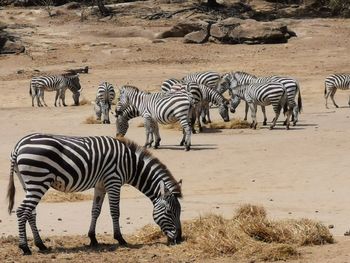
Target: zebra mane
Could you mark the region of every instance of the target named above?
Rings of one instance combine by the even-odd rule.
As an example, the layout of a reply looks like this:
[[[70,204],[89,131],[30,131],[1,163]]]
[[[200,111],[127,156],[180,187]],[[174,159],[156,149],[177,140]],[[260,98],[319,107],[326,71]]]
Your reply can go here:
[[[250,76],[256,78],[258,78],[254,75],[243,71],[236,71],[234,74],[235,77],[237,73],[237,75]]]
[[[153,156],[153,154],[143,147],[140,146],[136,143],[124,137],[117,137],[116,139],[132,150],[132,151],[140,154],[140,159],[147,158],[152,159],[153,162],[158,164],[158,166],[162,168],[163,171],[164,169],[164,174],[166,174],[168,178],[171,183],[171,189],[169,189],[176,197],[181,198],[183,197],[181,187],[180,185],[173,176],[169,169],[168,170],[167,166],[162,163],[157,157]]]
[[[127,85],[125,85],[120,88],[122,89],[130,89],[138,91],[140,91],[139,88],[135,87],[137,86]]]

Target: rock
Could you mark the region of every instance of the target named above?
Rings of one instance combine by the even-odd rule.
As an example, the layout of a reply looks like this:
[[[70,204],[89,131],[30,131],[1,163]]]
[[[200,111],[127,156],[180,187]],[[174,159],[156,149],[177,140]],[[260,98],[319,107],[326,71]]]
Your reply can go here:
[[[286,43],[289,38],[296,35],[294,32],[289,30],[285,24],[278,22],[259,22],[252,19],[248,19],[244,20],[236,18],[230,18],[219,22],[213,25],[210,30],[210,35],[218,40],[222,43],[229,44],[239,44],[243,43],[248,44],[258,44],[262,43],[266,44],[277,43]]]
[[[183,37],[188,34],[192,32],[204,30],[207,30],[208,26],[208,23],[203,21],[197,20],[199,21],[192,21],[188,20],[190,21],[184,21],[179,23],[174,26],[169,30],[160,33],[156,35],[156,38],[159,39],[171,37]]]
[[[0,38],[0,54],[14,54],[21,53],[25,51],[25,47],[23,45],[20,41],[12,41],[8,39],[6,39]]]
[[[199,44],[207,42],[209,37],[209,33],[208,30],[199,30],[201,31],[192,32],[186,35],[185,34],[184,41],[186,43],[195,43]]]

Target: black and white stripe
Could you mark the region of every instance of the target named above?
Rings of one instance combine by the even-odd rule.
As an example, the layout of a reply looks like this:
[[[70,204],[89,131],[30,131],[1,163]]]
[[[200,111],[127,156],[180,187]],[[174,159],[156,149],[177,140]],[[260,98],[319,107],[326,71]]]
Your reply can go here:
[[[220,74],[216,72],[210,71],[204,71],[206,72],[201,72],[191,73],[187,75],[182,78],[182,82],[186,83],[193,82],[200,84],[202,84],[207,86],[210,88],[217,89],[218,86],[221,78]]]
[[[109,112],[111,108],[112,102],[114,100],[115,96],[115,92],[114,88],[111,83],[106,82],[102,82],[98,87],[95,102],[95,111],[97,118],[97,120],[101,120],[101,116],[102,118],[102,122],[105,123],[110,123],[109,116]]]
[[[325,79],[325,85],[324,96],[326,100],[326,104],[325,105],[327,109],[328,107],[328,98],[330,95],[331,100],[336,108],[340,107],[335,103],[334,96],[337,90],[338,89],[345,90],[350,89],[350,74],[332,74]],[[348,104],[350,107],[350,94],[349,96]]]
[[[251,116],[253,121],[250,127],[256,128],[257,124],[256,117],[257,105],[264,106],[262,109],[265,115],[265,106],[272,105],[275,113],[275,117],[271,126],[270,125],[270,129],[273,129],[276,124],[278,118],[281,110],[287,98],[286,95],[286,91],[282,83],[276,82],[271,82],[269,83],[254,83],[247,85],[242,85],[232,89],[233,96],[232,103],[233,110],[237,107],[242,99],[247,102],[251,111]],[[289,129],[289,115],[287,118],[287,129]]]
[[[186,150],[190,150],[191,140],[191,127],[190,116],[192,105],[192,96],[183,92],[175,92],[165,93],[161,92],[157,93],[151,93],[142,91],[135,87],[129,86],[124,86],[120,88],[120,96],[117,108],[123,109],[128,105],[134,105],[138,110],[145,121],[146,139],[145,147],[153,145],[153,135],[155,135],[155,148],[159,148],[160,139],[158,123],[164,124],[168,124],[176,122],[179,122],[183,129],[183,137],[179,145],[185,145]]]
[[[245,72],[241,72],[236,72],[228,73],[224,75],[220,84],[219,91],[223,91],[228,88],[233,88],[237,85],[246,85],[252,83],[258,83],[277,82],[282,83],[286,90],[287,99],[284,111],[289,111],[289,114],[292,114],[293,126],[298,122],[298,116],[302,109],[302,100],[301,96],[300,87],[298,81],[293,78],[289,77],[277,76],[257,77],[254,75]],[[245,116],[245,120],[247,119],[248,105],[246,104]],[[298,101],[296,104],[295,99],[298,93]]]
[[[105,194],[108,193],[111,214],[113,222],[114,236],[122,246],[127,244],[120,231],[119,220],[120,210],[119,206],[121,186],[125,184],[130,184],[146,195],[152,202],[154,206],[153,216],[155,221],[167,236],[170,243],[177,243],[181,241],[180,204],[178,200],[181,195],[181,186],[174,178],[164,164],[145,150],[131,142],[118,140],[114,138],[105,136],[83,137],[74,137],[40,134],[31,134],[21,139],[14,148],[11,157],[11,167],[8,191],[9,204],[8,210],[11,214],[14,204],[15,191],[14,180],[14,170],[26,193],[24,199],[16,211],[19,228],[19,246],[25,254],[31,254],[27,241],[26,228],[26,222],[28,221],[33,232],[35,245],[41,250],[47,250],[40,236],[36,224],[36,215],[35,210],[42,197],[50,187],[63,192],[78,192],[94,188],[94,194],[91,223],[88,235],[91,241],[91,245],[97,245],[95,230],[97,219],[100,213]]]
[[[163,82],[161,86],[161,91],[163,92],[167,92],[171,91],[171,88],[176,84],[181,84],[182,82],[180,80],[173,78],[169,79],[168,79]]]
[[[43,76],[33,77],[30,83],[30,87],[29,92],[32,97],[32,105],[34,108],[34,102],[35,96],[37,99],[37,106],[39,107],[43,106],[47,106],[44,99],[44,91],[56,91],[55,101],[54,105],[57,106],[57,98],[59,106],[61,106],[61,99],[63,106],[67,106],[65,102],[65,94],[67,87],[73,94],[73,100],[75,105],[79,105],[79,99],[81,91],[82,91],[79,79],[79,75],[52,75],[50,76]],[[41,103],[40,98],[42,101]]]

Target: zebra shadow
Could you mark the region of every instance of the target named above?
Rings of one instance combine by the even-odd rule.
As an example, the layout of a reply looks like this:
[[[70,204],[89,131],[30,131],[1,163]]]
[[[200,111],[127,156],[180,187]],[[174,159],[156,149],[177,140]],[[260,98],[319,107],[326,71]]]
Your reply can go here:
[[[217,145],[213,144],[194,144],[196,145],[191,145],[191,147],[190,151],[208,150],[213,150],[217,149]],[[159,150],[163,150],[161,149],[168,150],[175,150],[184,151],[184,146],[174,145],[159,145],[161,146],[157,149]]]

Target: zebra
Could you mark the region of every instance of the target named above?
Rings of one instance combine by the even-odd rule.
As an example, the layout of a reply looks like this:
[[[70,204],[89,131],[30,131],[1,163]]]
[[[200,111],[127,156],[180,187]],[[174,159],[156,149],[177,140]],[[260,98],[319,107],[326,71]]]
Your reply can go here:
[[[141,91],[137,87],[129,86],[124,86],[120,88],[120,98],[117,107],[121,111],[129,104],[134,105],[138,110],[145,121],[146,137],[145,147],[151,147],[153,140],[153,134],[156,135],[154,148],[159,148],[160,139],[158,123],[165,124],[179,122],[183,129],[183,137],[180,143],[181,146],[185,146],[186,151],[190,150],[191,140],[191,126],[190,115],[192,108],[192,99],[189,94],[181,92],[160,93],[152,93]],[[117,112],[118,116],[121,112]]]
[[[219,88],[219,92],[221,92],[228,88],[232,89],[237,85],[244,85],[252,83],[260,83],[275,82],[279,82],[283,84],[286,90],[287,98],[286,105],[284,105],[284,111],[285,113],[288,109],[292,115],[293,125],[295,126],[298,120],[298,116],[302,109],[302,100],[301,96],[300,87],[298,81],[292,78],[288,77],[275,76],[261,77],[257,77],[251,74],[244,72],[236,71],[238,72],[233,72],[224,74]],[[246,103],[245,116],[244,120],[247,120],[248,106]],[[298,103],[295,102],[295,97],[298,92]],[[264,125],[266,125],[266,120],[264,120]],[[286,125],[287,120],[283,123]],[[232,81],[236,79],[236,82]]]
[[[95,102],[95,111],[97,118],[97,120],[101,120],[101,114],[102,116],[103,123],[110,123],[109,116],[109,112],[111,108],[112,101],[113,101],[115,97],[115,93],[114,88],[110,83],[106,82],[102,82],[98,87]]]
[[[325,106],[328,108],[328,98],[330,95],[331,100],[336,108],[340,107],[335,103],[334,96],[338,88],[342,90],[349,89],[350,87],[350,74],[332,74],[325,79],[325,83],[324,96],[326,100]],[[350,107],[350,94],[349,96],[348,104]]]
[[[272,105],[275,113],[275,117],[272,124],[271,123],[270,129],[273,129],[276,124],[278,118],[282,107],[287,99],[286,91],[282,83],[278,82],[271,82],[267,83],[254,83],[247,85],[236,86],[236,88],[232,89],[232,94],[234,95],[232,101],[232,106],[234,110],[237,107],[242,99],[247,102],[251,111],[252,122],[251,127],[256,129],[257,125],[256,117],[257,105],[263,106]],[[289,129],[289,118],[290,116],[288,111],[287,116],[287,121],[286,128]],[[265,116],[265,106],[263,109],[264,114]]]
[[[119,223],[120,209],[119,205],[121,186],[125,184],[131,185],[146,195],[152,202],[154,207],[153,214],[154,219],[168,239],[168,244],[178,244],[182,239],[180,216],[181,207],[178,199],[182,197],[181,188],[181,180],[177,182],[165,165],[146,150],[131,141],[121,140],[106,136],[77,137],[34,133],[26,136],[17,143],[11,155],[11,164],[8,191],[8,212],[11,213],[14,206],[15,189],[14,180],[15,171],[25,192],[25,197],[16,211],[19,229],[19,247],[25,255],[30,255],[31,251],[27,243],[26,222],[28,221],[33,233],[35,245],[42,251],[47,250],[39,234],[36,223],[36,207],[49,188],[64,192],[79,192],[94,188],[94,196],[92,210],[92,216],[88,234],[91,246],[98,246],[95,231],[96,225],[106,193],[108,193],[111,214],[113,222],[114,237],[122,246],[127,244],[121,233]]]
[[[128,105],[126,106],[118,103],[118,104],[113,115],[116,117],[116,137],[124,137],[127,132],[129,125],[128,121],[136,117],[140,116],[140,113],[138,109],[133,105]],[[153,139],[154,138],[150,139],[153,140]]]
[[[79,74],[76,75],[58,75],[44,76],[32,77],[30,84],[29,93],[32,97],[32,107],[34,107],[34,102],[35,96],[37,99],[37,106],[42,108],[43,104],[47,106],[44,99],[44,90],[51,91],[56,91],[55,101],[54,105],[57,106],[57,98],[60,107],[61,105],[61,99],[63,106],[67,106],[65,103],[65,92],[67,88],[71,90],[73,94],[74,105],[79,106],[79,100],[80,94],[82,90],[79,80]],[[40,102],[40,97],[43,103]]]
[[[222,118],[225,122],[229,122],[228,106],[229,102],[219,93],[214,89],[210,88],[206,85],[194,83],[195,82],[191,82],[187,84],[174,84],[170,90],[186,90],[191,93],[194,99],[195,103],[195,110],[194,108],[195,113],[192,119],[192,128],[194,128],[194,124],[196,119],[200,131],[202,131],[202,127],[200,119],[201,112],[203,111],[203,105],[207,105],[211,103],[218,106],[219,113]],[[209,112],[204,112],[209,118],[209,122],[211,122]],[[209,107],[204,109],[209,111]]]
[[[219,73],[212,71],[207,71],[203,72],[199,72],[191,73],[185,76],[181,79],[183,83],[194,82],[208,86],[208,87],[216,90],[218,87],[221,79],[221,75]],[[202,119],[203,123],[211,122],[209,114],[209,103],[202,103],[202,113],[201,111]]]

